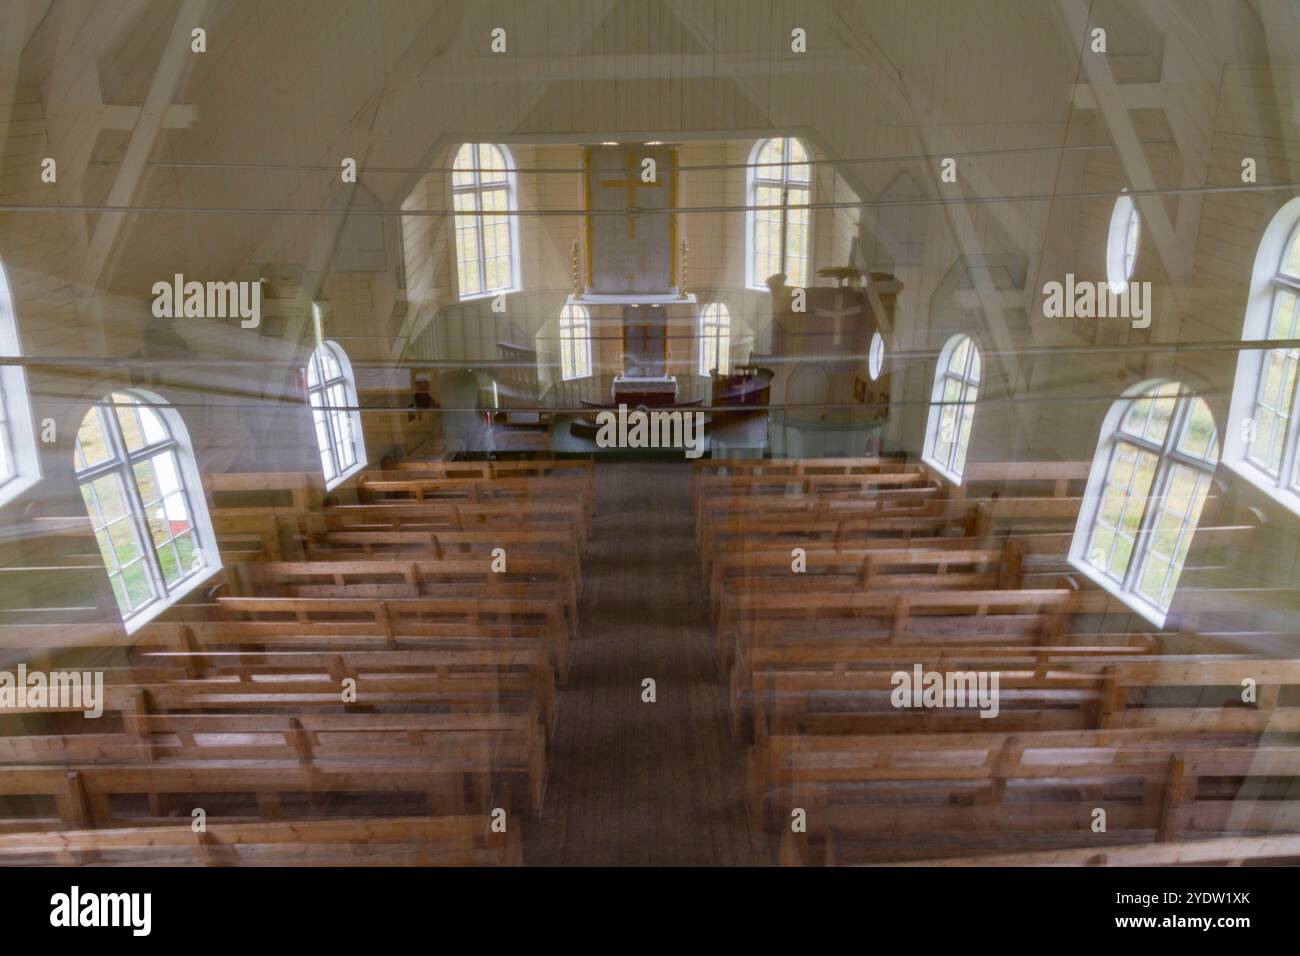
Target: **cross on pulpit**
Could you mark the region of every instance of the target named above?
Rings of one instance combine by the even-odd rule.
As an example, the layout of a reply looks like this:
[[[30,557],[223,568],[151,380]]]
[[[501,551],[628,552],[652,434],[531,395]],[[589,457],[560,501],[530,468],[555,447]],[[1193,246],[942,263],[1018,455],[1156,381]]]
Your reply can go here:
[[[854,301],[848,306],[844,306],[844,294],[843,290],[837,290],[835,308],[827,310],[815,309],[813,315],[834,319],[833,347],[839,347],[842,342],[842,324],[844,319],[860,316],[863,304],[859,301]]]
[[[643,182],[640,178],[634,150],[627,150],[627,176],[623,179],[599,181],[601,187],[623,188],[627,190],[627,235],[629,239],[636,239],[636,216],[640,209],[637,204],[637,189],[657,187],[661,184],[657,180],[651,183]]]

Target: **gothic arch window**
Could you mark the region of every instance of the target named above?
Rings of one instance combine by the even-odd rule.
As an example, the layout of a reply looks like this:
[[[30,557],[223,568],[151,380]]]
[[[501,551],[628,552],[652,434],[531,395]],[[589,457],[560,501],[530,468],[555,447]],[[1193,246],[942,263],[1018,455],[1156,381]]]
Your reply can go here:
[[[979,349],[969,335],[959,334],[949,339],[940,354],[929,410],[923,460],[955,484],[961,484],[971,436],[974,412],[982,376],[982,362]]]
[[[518,289],[518,217],[508,214],[514,210],[516,194],[513,160],[503,145],[467,143],[461,146],[455,157],[452,174],[457,289],[462,300]]]
[[[116,391],[90,409],[79,427],[75,448],[76,476],[120,613],[130,633],[200,584],[222,566],[187,431],[179,415],[154,394],[138,390]]]
[[[1141,218],[1137,207],[1130,195],[1123,193],[1118,197],[1112,211],[1107,242],[1107,280],[1111,290],[1117,294],[1125,288],[1133,276],[1140,242]]]
[[[1225,442],[1225,461],[1229,467],[1292,511],[1300,512],[1300,404],[1297,400],[1297,369],[1300,364],[1300,347],[1283,345],[1271,349],[1248,348],[1240,350]],[[1256,256],[1243,331],[1244,341],[1292,340],[1300,338],[1300,197],[1286,204],[1267,227]]]
[[[590,314],[584,306],[570,303],[562,310],[560,321],[561,375],[563,382],[592,375],[591,334]]]
[[[731,316],[725,303],[716,302],[705,305],[700,315],[700,342],[698,371],[700,375],[709,376],[716,369],[720,375],[730,374],[731,328]]]
[[[313,424],[327,489],[331,489],[363,468],[367,462],[360,411],[351,364],[343,350],[335,342],[325,341],[313,351],[307,370],[308,395],[313,417]]]
[[[25,372],[22,365],[0,365],[0,505],[8,502],[39,480],[40,475],[34,422],[28,394]],[[0,263],[0,356],[20,358],[21,349],[12,297],[4,269]]]
[[[747,257],[748,286],[766,290],[766,281],[771,275],[784,274],[786,285],[804,287],[809,284],[812,234],[810,209],[790,207],[806,206],[812,199],[811,167],[808,150],[800,140],[790,137],[760,140],[752,150],[749,163],[747,230],[749,249]]]
[[[1163,626],[1210,486],[1220,449],[1217,427],[1206,403],[1175,381],[1143,383],[1113,405],[1102,428],[1087,488],[1071,546],[1070,563],[1157,626]]]

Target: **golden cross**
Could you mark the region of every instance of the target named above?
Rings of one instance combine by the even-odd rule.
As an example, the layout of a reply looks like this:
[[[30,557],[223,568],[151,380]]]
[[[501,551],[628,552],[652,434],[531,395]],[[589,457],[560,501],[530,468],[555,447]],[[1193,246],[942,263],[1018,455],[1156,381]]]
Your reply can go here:
[[[626,188],[627,192],[627,203],[629,212],[627,216],[628,232],[628,239],[635,239],[635,214],[630,211],[636,209],[636,189],[641,188],[658,187],[658,182],[647,183],[640,180],[634,151],[629,149],[627,153],[627,164],[628,174],[625,179],[615,180],[606,180],[599,182],[599,186],[606,187]]]

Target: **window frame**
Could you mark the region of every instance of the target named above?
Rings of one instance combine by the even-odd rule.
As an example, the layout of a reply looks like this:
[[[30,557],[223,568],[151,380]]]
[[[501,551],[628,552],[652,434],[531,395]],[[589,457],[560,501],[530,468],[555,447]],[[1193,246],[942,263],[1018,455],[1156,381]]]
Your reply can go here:
[[[365,468],[368,463],[362,422],[352,366],[344,350],[335,342],[325,339],[309,355],[309,368],[304,373],[308,399],[307,404],[312,417],[312,432],[321,461],[326,491],[330,491]],[[342,468],[339,450],[339,422],[346,418],[356,458],[351,465]],[[321,355],[328,349],[340,371],[338,376],[326,377]],[[339,386],[343,387],[347,407],[343,408],[330,404],[328,398],[329,390]],[[325,415],[327,447],[322,447],[316,417],[318,411]],[[334,473],[332,477],[324,468],[324,457],[328,453]],[[317,385],[311,385],[311,365],[317,369]],[[314,398],[318,395],[322,396],[322,404],[317,405]]]
[[[1239,352],[1226,431],[1223,435],[1223,465],[1291,513],[1300,515],[1300,385],[1293,380],[1290,401],[1285,404],[1289,417],[1282,441],[1280,458],[1276,476],[1252,457],[1252,452],[1258,441],[1258,412],[1269,359],[1276,353],[1296,350],[1244,348]],[[1284,271],[1288,255],[1300,240],[1300,198],[1293,198],[1276,213],[1262,235],[1254,263],[1243,325],[1243,343],[1272,339],[1284,293],[1297,297],[1293,307],[1300,320],[1300,275]],[[1293,338],[1300,338],[1300,329],[1293,331]]]
[[[1112,293],[1119,294],[1130,284],[1135,273],[1141,239],[1142,218],[1137,204],[1125,189],[1116,200],[1112,210],[1108,232],[1106,251],[1106,265],[1107,281]]]
[[[41,480],[41,472],[35,420],[24,365],[16,363],[0,365],[0,460],[6,464],[0,475],[0,506],[6,505]],[[0,355],[21,359],[22,351],[13,299],[6,271],[0,261]]]
[[[701,309],[699,319],[699,352],[697,362],[698,375],[712,378],[712,369],[706,361],[706,343],[712,340],[714,357],[714,361],[720,376],[729,375],[731,371],[731,344],[732,316],[724,301],[709,302]]]
[[[520,248],[518,215],[512,215],[517,199],[516,179],[513,156],[505,144],[468,142],[459,144],[453,156],[449,175],[452,240],[451,245],[452,263],[451,276],[459,301],[468,302],[519,291],[521,287],[519,253]],[[487,262],[484,232],[483,194],[504,191],[509,247],[509,280],[506,286],[487,288]],[[462,219],[470,220],[478,251],[476,259],[480,291],[466,293],[460,280]],[[482,183],[480,150],[484,147],[500,150],[505,169],[505,181]],[[457,186],[455,166],[463,149],[471,149],[471,173],[473,182]],[[455,211],[457,196],[473,195],[475,209],[472,215]]]
[[[806,191],[806,204],[810,206],[813,200],[814,180],[811,151],[803,140],[798,137],[785,135],[769,137],[757,141],[751,149],[747,169],[746,202],[746,283],[748,288],[760,291],[770,291],[766,283],[768,276],[756,275],[756,259],[758,255],[757,229],[760,220],[756,208],[758,190],[763,187],[778,187],[782,192],[779,235],[785,236],[791,225],[789,220],[791,183],[789,173],[792,166],[808,165],[808,181],[793,181],[795,190]],[[786,276],[787,285],[791,287],[809,287],[812,283],[814,256],[814,218],[812,208],[806,208],[806,241],[805,274],[802,282],[795,282],[789,272],[790,247],[787,239],[785,260],[779,263],[780,273]],[[780,180],[760,176],[759,157],[767,144],[781,139],[786,162],[779,164],[782,171]],[[798,143],[807,158],[804,163],[789,162],[790,143]],[[765,167],[775,164],[760,164]]]
[[[883,373],[887,354],[887,346],[881,331],[875,330],[869,343],[868,356],[868,374],[871,381],[878,381]]]
[[[1151,560],[1157,522],[1171,497],[1171,488],[1178,466],[1190,469],[1197,478],[1188,502],[1194,499],[1202,481],[1209,495],[1223,447],[1223,437],[1208,405],[1195,392],[1175,381],[1156,379],[1132,387],[1111,405],[1100,431],[1089,478],[1071,542],[1068,558],[1069,565],[1155,626],[1163,629],[1171,611],[1142,594],[1139,589]],[[1128,496],[1142,501],[1142,511],[1132,537],[1132,547],[1122,576],[1117,578],[1106,569],[1096,567],[1088,558],[1098,531],[1115,456],[1121,444],[1156,457],[1150,484],[1145,496]],[[1158,400],[1157,393],[1173,385],[1175,403],[1163,438],[1158,442],[1143,434],[1134,435],[1121,427],[1131,408],[1142,399]],[[1215,429],[1204,457],[1178,449],[1197,402],[1203,405]],[[1204,497],[1199,508],[1181,517],[1175,555],[1185,535],[1194,537],[1204,506]],[[1131,490],[1139,465],[1136,457],[1127,490]],[[1178,583],[1175,577],[1169,596],[1171,607]],[[1169,586],[1172,562],[1161,590]]]
[[[966,458],[956,467],[956,456],[959,449],[963,418],[968,415],[971,423],[966,445],[968,455],[973,437],[974,412],[983,383],[983,363],[982,352],[975,337],[966,333],[958,333],[950,337],[941,351],[936,367],[928,414],[922,460],[954,485],[962,485]],[[953,403],[957,408],[957,423],[947,460],[941,460],[936,454],[945,404],[951,404],[942,400],[948,380],[959,382],[959,398]],[[951,374],[952,359],[964,341],[970,342],[964,365],[959,374]],[[977,359],[980,364],[979,376],[972,379],[970,374]]]
[[[592,372],[591,321],[589,309],[579,303],[569,303],[562,309],[559,321],[560,369],[562,382],[566,382],[590,377]],[[580,330],[581,336],[568,334]]]
[[[97,519],[84,499],[83,488],[105,477],[116,476],[123,497],[124,519],[129,523],[152,598],[130,612],[117,605],[128,636],[212,578],[223,566],[189,435],[181,416],[158,395],[141,389],[126,388],[114,391],[93,405],[78,423],[78,436],[74,448],[74,475],[92,529]],[[134,467],[168,454],[174,458],[181,499],[186,509],[197,552],[203,563],[169,585],[149,525],[149,519]],[[116,409],[123,406],[114,399],[117,395],[129,397],[134,405],[146,407],[160,419],[167,436],[161,440],[146,443],[133,451],[129,450]],[[80,451],[80,430],[90,415],[96,415],[111,456],[100,462],[80,468],[76,462]],[[100,554],[107,574],[113,571]],[[165,509],[166,493],[158,501]]]

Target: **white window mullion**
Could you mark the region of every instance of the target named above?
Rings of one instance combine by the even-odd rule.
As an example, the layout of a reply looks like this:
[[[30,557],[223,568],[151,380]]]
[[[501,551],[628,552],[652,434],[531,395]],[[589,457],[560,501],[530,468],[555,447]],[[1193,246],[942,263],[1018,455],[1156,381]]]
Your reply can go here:
[[[1300,454],[1300,381],[1297,381],[1293,388],[1290,401],[1286,408],[1288,414],[1287,427],[1283,440],[1282,452],[1277,479],[1279,487],[1283,489],[1300,490],[1300,476],[1296,473],[1297,459]],[[1300,371],[1296,377],[1300,379]]]
[[[1138,595],[1137,587],[1145,568],[1162,503],[1167,500],[1175,471],[1172,462],[1181,457],[1175,452],[1190,412],[1191,402],[1185,393],[1179,392],[1175,400],[1162,442],[1154,452],[1157,456],[1157,464],[1143,509],[1142,517],[1135,534],[1134,547],[1124,584],[1126,590]],[[1148,406],[1154,415],[1155,401]],[[1136,464],[1133,472],[1136,477]]]
[[[127,451],[115,405],[102,406],[101,420],[107,440],[112,450],[128,505],[128,518],[134,527],[141,550],[141,562],[146,569],[151,591],[155,601],[164,598],[167,593],[165,579],[152,544],[144,503],[135,478],[131,455]],[[131,611],[133,615],[149,605],[145,604]]]

